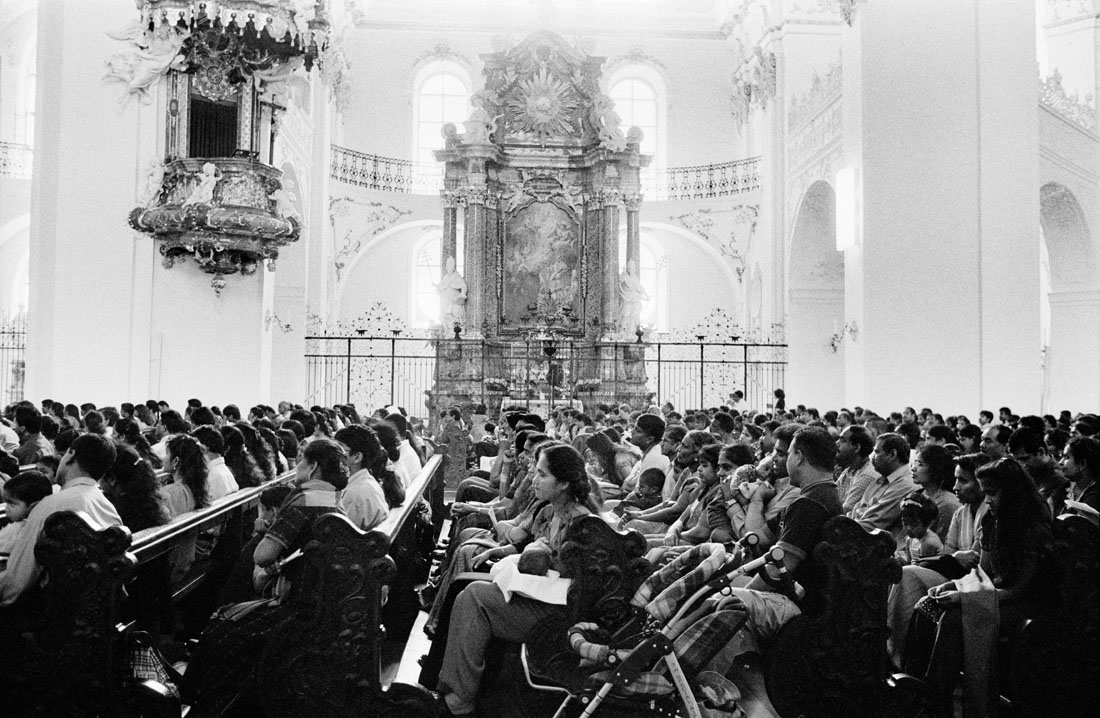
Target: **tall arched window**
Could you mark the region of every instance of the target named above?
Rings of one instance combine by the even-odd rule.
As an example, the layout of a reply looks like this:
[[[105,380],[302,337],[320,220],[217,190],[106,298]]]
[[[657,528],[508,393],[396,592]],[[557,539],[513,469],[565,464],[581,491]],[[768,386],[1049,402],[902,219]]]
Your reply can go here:
[[[441,253],[442,227],[433,227],[425,232],[413,245],[411,259],[412,274],[411,283],[410,326],[423,328],[440,322],[440,303],[436,286],[441,280]],[[460,225],[458,232],[456,268],[459,273],[464,275],[464,248],[462,229]]]
[[[447,123],[462,124],[469,116],[469,83],[464,70],[453,62],[433,62],[421,69],[415,89],[414,110],[414,161],[430,167],[437,163],[431,151],[443,148],[442,126]]]
[[[650,170],[666,166],[666,96],[663,78],[652,68],[645,65],[628,65],[614,71],[609,78],[609,94],[621,119],[624,132],[634,125],[644,132],[640,149],[642,153],[652,155]]]
[[[659,333],[669,332],[669,305],[668,256],[659,240],[651,234],[643,230],[640,236],[640,260],[638,269],[639,279],[649,298],[642,303],[641,325]],[[620,238],[620,267],[626,267],[626,240],[625,235]]]

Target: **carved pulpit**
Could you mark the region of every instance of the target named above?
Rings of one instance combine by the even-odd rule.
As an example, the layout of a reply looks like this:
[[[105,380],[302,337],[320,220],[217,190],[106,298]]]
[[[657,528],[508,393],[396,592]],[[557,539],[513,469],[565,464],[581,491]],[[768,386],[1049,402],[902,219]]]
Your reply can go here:
[[[435,154],[446,166],[443,200],[444,224],[441,267],[456,259],[458,212],[464,212],[465,303],[454,306],[442,295],[447,322],[441,336],[481,340],[476,343],[440,341],[433,406],[477,402],[487,392],[513,396],[519,391],[566,398],[579,390],[611,400],[641,401],[646,393],[644,365],[629,302],[638,303],[628,289],[625,315],[620,310],[627,266],[639,266],[639,170],[650,158],[639,154],[640,131],[634,127],[625,135],[611,99],[600,90],[602,58],[588,56],[550,31],[534,33],[512,49],[484,56],[484,86],[472,99],[473,110],[462,135],[452,124],[444,126],[445,148]],[[619,266],[620,236],[625,223],[626,265]]]

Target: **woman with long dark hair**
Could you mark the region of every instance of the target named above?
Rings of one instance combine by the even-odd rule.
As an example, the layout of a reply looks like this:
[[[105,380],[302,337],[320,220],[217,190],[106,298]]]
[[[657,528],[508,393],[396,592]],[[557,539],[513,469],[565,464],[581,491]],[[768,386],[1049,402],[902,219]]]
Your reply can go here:
[[[257,486],[264,481],[265,477],[256,460],[246,446],[245,437],[241,430],[235,425],[226,425],[219,429],[225,441],[226,446],[224,455],[225,461],[240,488],[253,487]]]
[[[120,418],[115,425],[115,436],[122,443],[131,447],[155,469],[160,469],[162,465],[162,460],[153,453],[151,445],[142,433],[138,423],[132,418]]]
[[[1053,539],[1048,508],[1023,466],[1013,458],[1002,458],[982,466],[975,472],[989,510],[982,521],[980,569],[992,580],[1001,626],[1010,626],[1048,611],[1054,606],[1049,593],[1056,584],[1051,556]],[[906,670],[919,674],[927,664],[927,680],[934,703],[930,715],[951,715],[954,689],[966,654],[978,655],[983,646],[970,646],[964,655],[964,630],[989,629],[988,621],[964,629],[963,597],[955,580],[930,588],[924,609],[919,602],[907,647]]]
[[[165,524],[168,520],[168,513],[160,498],[157,479],[150,463],[140,455],[136,448],[124,443],[116,443],[116,459],[108,473],[100,480],[100,487],[119,513],[124,525],[133,533],[152,527]],[[132,420],[122,420],[137,425]]]
[[[540,621],[549,617],[566,617],[566,608],[515,595],[508,602],[495,582],[476,582],[465,588],[456,598],[450,620],[442,668],[439,678],[439,689],[450,713],[459,715],[473,712],[489,643],[494,636],[521,643],[530,630]],[[522,552],[521,562],[557,564],[558,556],[567,528],[574,519],[591,513],[590,484],[583,457],[571,446],[556,444],[543,448],[537,464],[536,496],[548,505],[538,513],[530,542],[524,547],[512,544],[492,550],[497,558]]]
[[[208,473],[203,449],[197,440],[188,435],[181,434],[170,439],[166,446],[165,468],[170,474],[172,481],[161,488],[160,492],[171,519],[179,515],[208,505],[207,481]]]
[[[244,435],[244,445],[259,467],[264,482],[272,480],[276,473],[274,459],[267,444],[263,440],[257,428],[247,423],[236,423],[231,425]]]
[[[396,471],[400,457],[400,439],[394,426],[385,421],[371,420],[368,427],[373,431],[384,453],[379,457],[374,457],[372,465],[366,467],[382,486],[388,504],[391,509],[404,503],[406,482]],[[411,482],[411,476],[406,481]]]

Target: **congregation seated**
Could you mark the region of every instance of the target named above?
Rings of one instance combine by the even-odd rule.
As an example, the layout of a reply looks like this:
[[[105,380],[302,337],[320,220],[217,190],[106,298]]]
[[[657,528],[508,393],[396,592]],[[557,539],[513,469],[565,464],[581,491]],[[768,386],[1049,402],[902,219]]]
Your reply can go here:
[[[685,547],[704,542],[728,543],[750,532],[785,551],[783,567],[764,570],[724,600],[749,619],[709,667],[734,678],[747,656],[762,655],[775,708],[812,715],[843,715],[799,703],[830,694],[838,705],[849,705],[819,674],[798,689],[788,667],[812,650],[840,650],[832,628],[858,625],[867,662],[868,696],[885,686],[886,655],[925,681],[936,699],[929,710],[946,714],[960,674],[969,704],[994,697],[973,692],[983,670],[969,656],[979,645],[997,654],[995,622],[967,617],[995,605],[1004,634],[1040,645],[1034,634],[1067,636],[1065,624],[1050,616],[1064,576],[1054,570],[1052,520],[1062,513],[1095,522],[1100,445],[1092,436],[1074,435],[1061,444],[1036,441],[1035,417],[1011,418],[1019,429],[986,427],[981,440],[996,453],[1019,459],[974,455],[954,457],[943,419],[921,411],[916,448],[868,411],[787,414],[742,416],[723,411],[685,412],[684,423],[723,431],[721,443],[708,431],[667,424],[656,414],[594,409],[594,428],[625,424],[637,453],[665,459],[666,468],[631,466],[637,492],[618,511],[600,515],[617,528],[654,519],[656,543],[665,543],[671,530]],[[179,522],[204,511],[196,498],[202,475],[208,495],[221,441],[252,460],[240,463],[258,484],[275,475],[263,429],[271,432],[284,462],[290,458],[272,428],[303,424],[301,465],[325,463],[353,481],[343,490],[324,488],[332,506],[302,497],[301,507],[324,509],[295,520],[294,500],[267,495],[258,531],[244,550],[241,570],[215,581],[215,594],[233,602],[206,626],[186,678],[190,698],[206,711],[247,699],[279,714],[261,694],[279,672],[256,673],[257,657],[274,636],[304,631],[309,624],[297,604],[257,597],[249,579],[259,558],[274,563],[310,543],[310,526],[321,515],[346,507],[357,530],[378,527],[401,502],[396,492],[405,482],[392,473],[410,436],[386,423],[382,431],[359,424],[341,409],[277,413],[278,422],[257,406],[241,425],[235,406],[216,411],[199,403],[187,411],[198,427],[185,426],[165,443],[168,486],[162,486],[123,416],[91,408],[57,435],[55,449],[64,449],[56,472],[57,492],[25,494],[19,482],[12,483],[10,519],[19,519],[21,500],[30,510],[12,550],[12,571],[0,571],[0,602],[17,613],[25,608],[18,596],[38,587],[39,568],[27,566],[43,516],[86,501],[98,523],[147,532],[172,517]],[[489,481],[462,483],[469,496],[452,507],[452,538],[444,553],[446,581],[515,552],[526,563],[552,563],[568,519],[600,511],[584,459],[564,443],[576,438],[563,413],[548,433],[535,430],[543,419],[526,414],[513,425],[528,433],[501,442]],[[429,619],[442,660],[440,680],[448,709],[459,714],[474,706],[489,638],[523,641],[539,617],[561,615],[562,607],[519,598],[505,602],[494,584],[483,580],[449,594],[442,581]],[[860,693],[855,653],[849,650],[838,681],[849,696]],[[113,455],[93,480],[87,452],[106,441]],[[300,531],[272,549],[267,537],[289,521]],[[961,417],[948,417],[959,444],[974,439]],[[1046,433],[1078,431],[1069,417],[1044,423]],[[834,572],[837,560],[867,574]],[[300,601],[320,599],[299,581]],[[223,668],[222,655],[250,657]],[[1093,431],[1093,418],[1083,416],[1079,429]],[[843,504],[867,483],[850,511]],[[902,581],[888,591],[893,566]],[[34,408],[23,403],[18,412],[27,420]],[[410,695],[411,704],[423,708],[423,694]],[[132,594],[148,592],[140,585],[142,564]],[[186,536],[173,544],[172,554],[188,544]],[[287,564],[284,577],[294,576],[296,559]],[[117,428],[114,441],[96,432]],[[456,475],[469,479],[465,459]],[[842,559],[837,544],[851,547]]]

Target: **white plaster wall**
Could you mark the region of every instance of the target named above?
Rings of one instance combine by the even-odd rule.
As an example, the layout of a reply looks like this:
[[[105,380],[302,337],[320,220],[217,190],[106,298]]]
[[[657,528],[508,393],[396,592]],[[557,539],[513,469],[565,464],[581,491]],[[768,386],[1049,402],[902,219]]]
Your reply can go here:
[[[127,210],[135,204],[138,155],[142,136],[155,132],[155,126],[142,127],[136,105],[120,106],[117,87],[103,84],[101,63],[88,61],[118,52],[121,44],[106,35],[133,20],[134,7],[125,3],[78,3],[42,2],[39,15],[38,75],[35,176],[32,192],[31,253],[31,332],[28,338],[27,396],[50,396],[101,403],[118,402],[146,389],[129,384],[131,333],[131,294],[136,256],[134,241],[125,223]]]
[[[862,191],[861,259],[855,280],[864,286],[859,350],[863,355],[863,388],[848,401],[883,408],[917,402],[942,408],[943,413],[974,412],[985,404],[1008,404],[1030,412],[1038,408],[1037,199],[1032,182],[1037,166],[1036,94],[1028,89],[1034,87],[1034,22],[1030,3],[929,1],[918,3],[897,1],[861,6],[854,29],[846,35],[844,53],[859,63],[845,73],[845,100],[859,103],[851,109],[858,121],[845,127],[846,150],[859,160],[859,185]]]
[[[185,406],[188,398],[197,397],[208,405],[236,404],[242,407],[268,402],[270,396],[272,328],[257,320],[271,305],[274,277],[261,268],[252,276],[230,276],[220,298],[210,286],[211,276],[198,270],[192,260],[168,270],[153,273],[152,318],[154,328],[150,336],[151,365],[150,394],[166,400],[173,406]]]

